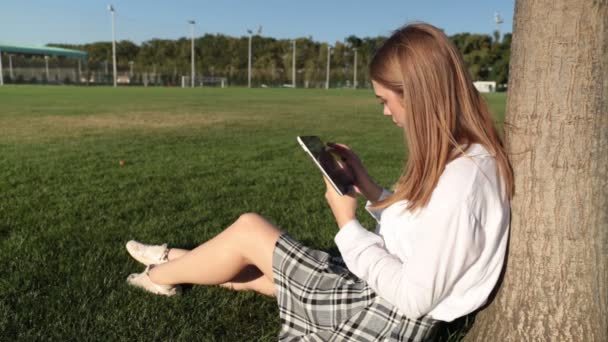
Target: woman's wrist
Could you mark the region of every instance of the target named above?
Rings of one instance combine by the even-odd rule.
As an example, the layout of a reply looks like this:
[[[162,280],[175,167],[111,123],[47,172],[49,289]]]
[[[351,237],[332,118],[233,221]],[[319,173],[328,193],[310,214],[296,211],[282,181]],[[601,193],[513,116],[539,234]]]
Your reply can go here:
[[[368,176],[367,176],[362,179],[360,186],[361,191],[365,198],[371,202],[375,202],[379,199],[383,192],[383,188],[378,185]]]
[[[345,217],[336,218],[336,222],[338,226],[339,229],[342,229],[348,223],[356,219],[356,216],[352,216],[348,217],[345,216]]]

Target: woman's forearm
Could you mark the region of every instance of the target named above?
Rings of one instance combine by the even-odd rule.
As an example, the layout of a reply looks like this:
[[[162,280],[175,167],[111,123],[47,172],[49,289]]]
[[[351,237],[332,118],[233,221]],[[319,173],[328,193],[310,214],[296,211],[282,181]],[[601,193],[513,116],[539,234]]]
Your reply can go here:
[[[384,189],[377,184],[368,176],[363,179],[361,186],[362,193],[366,199],[373,203],[377,201],[380,197]]]

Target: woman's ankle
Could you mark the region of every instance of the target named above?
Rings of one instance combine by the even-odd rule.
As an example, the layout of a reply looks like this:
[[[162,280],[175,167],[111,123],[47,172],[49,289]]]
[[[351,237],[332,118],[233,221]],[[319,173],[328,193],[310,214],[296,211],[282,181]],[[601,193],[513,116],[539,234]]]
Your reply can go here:
[[[159,265],[154,264],[150,264],[152,265],[149,265],[146,272],[152,283],[159,285],[166,285],[162,283],[162,278],[159,278],[158,271],[159,270],[155,268]]]

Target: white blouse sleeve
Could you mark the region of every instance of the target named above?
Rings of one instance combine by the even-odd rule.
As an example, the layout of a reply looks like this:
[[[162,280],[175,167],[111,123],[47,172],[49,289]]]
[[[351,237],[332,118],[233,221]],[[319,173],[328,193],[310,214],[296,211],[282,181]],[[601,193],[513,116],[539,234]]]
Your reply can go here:
[[[397,307],[406,316],[415,319],[427,314],[449,293],[454,284],[480,256],[483,245],[483,232],[466,202],[449,208],[443,207],[438,210],[425,210],[424,214],[417,220],[416,245],[412,247],[411,257],[405,262],[387,251],[382,237],[363,228],[358,220],[352,220],[343,226],[335,237],[335,241],[349,270],[365,281],[383,298]]]
[[[383,210],[384,212],[384,208],[379,208],[377,209],[371,208],[372,203],[370,202],[372,201],[367,201],[366,205],[365,206],[366,211],[372,215],[375,219],[379,223]],[[383,200],[384,199],[393,193],[388,190],[384,188],[378,200],[379,201]]]

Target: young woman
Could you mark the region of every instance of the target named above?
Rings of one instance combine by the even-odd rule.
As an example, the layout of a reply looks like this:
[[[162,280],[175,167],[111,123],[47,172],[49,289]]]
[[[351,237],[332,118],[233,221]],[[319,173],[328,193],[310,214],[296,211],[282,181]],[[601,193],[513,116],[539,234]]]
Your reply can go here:
[[[383,189],[372,180],[357,155],[345,144],[329,144],[332,150],[343,157],[346,171],[354,180],[354,191],[344,196],[338,195],[328,182],[325,196],[339,227],[335,240],[343,258],[305,247],[258,214],[245,214],[220,234],[191,251],[160,246],[149,246],[131,240],[127,245],[128,253],[149,267],[142,273],[129,276],[128,283],[158,294],[174,295],[181,283],[212,285],[216,284],[236,290],[254,290],[277,298],[282,325],[278,339],[330,340],[335,341],[407,340],[414,341],[433,339],[440,322],[453,320],[475,310],[484,304],[497,282],[503,264],[507,242],[513,181],[509,161],[484,101],[474,87],[458,51],[440,30],[428,24],[411,24],[394,32],[375,54],[370,66],[373,88],[383,107],[383,114],[403,129],[409,153],[405,169],[391,192]],[[355,217],[357,193],[368,200],[366,208],[379,221],[375,233],[365,229]]]

